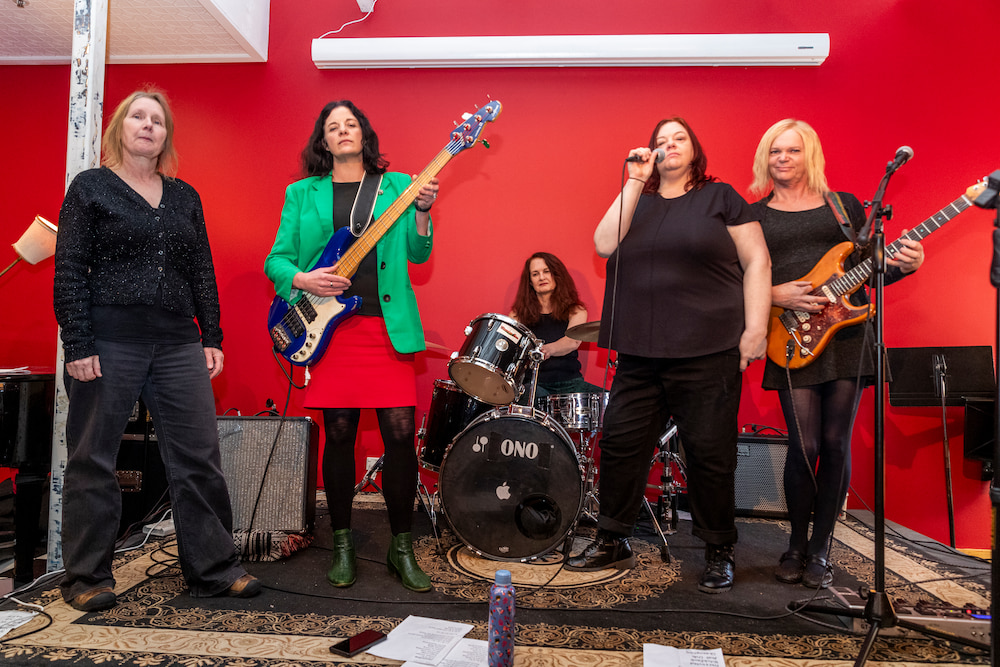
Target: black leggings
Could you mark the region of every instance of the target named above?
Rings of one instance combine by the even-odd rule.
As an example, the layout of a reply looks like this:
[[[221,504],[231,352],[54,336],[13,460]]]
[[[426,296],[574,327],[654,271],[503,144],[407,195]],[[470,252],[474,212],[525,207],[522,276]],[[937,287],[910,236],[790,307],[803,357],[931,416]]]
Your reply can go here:
[[[849,486],[851,469],[850,448],[853,425],[861,395],[854,379],[839,379],[820,384],[779,391],[779,398],[789,431],[789,444],[784,471],[784,488],[791,527],[789,550],[827,558],[830,538]],[[809,535],[809,520],[813,519],[813,532]]]
[[[418,466],[414,442],[415,437],[414,406],[376,409],[385,454],[382,471],[382,489],[393,535],[411,532]],[[361,408],[324,408],[323,415],[326,440],[322,464],[322,468],[333,530],[350,528],[352,503],[356,481],[355,458],[355,446]]]

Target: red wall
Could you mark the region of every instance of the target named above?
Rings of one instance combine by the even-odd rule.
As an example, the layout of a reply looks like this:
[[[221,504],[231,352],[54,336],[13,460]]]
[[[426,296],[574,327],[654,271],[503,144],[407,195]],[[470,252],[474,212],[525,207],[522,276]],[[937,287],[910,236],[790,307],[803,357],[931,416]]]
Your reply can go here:
[[[621,5],[593,0],[510,1],[475,7],[455,1],[383,0],[369,20],[345,29],[344,36],[367,37],[421,35],[754,32],[829,32],[832,56],[821,67],[781,68],[542,69],[318,71],[310,60],[310,39],[359,16],[353,2],[304,1],[273,4],[268,63],[244,65],[109,66],[106,83],[108,108],[141,84],[154,83],[169,92],[175,108],[181,177],[198,187],[204,202],[217,266],[225,331],[226,371],[215,383],[219,412],[235,409],[246,415],[262,410],[268,397],[282,406],[288,388],[271,354],[263,320],[273,292],[261,269],[276,230],[285,185],[297,177],[297,157],[320,107],[332,98],[352,98],[370,115],[394,169],[416,173],[443,147],[453,122],[491,97],[502,101],[505,111],[484,133],[493,148],[476,147],[455,157],[442,173],[442,196],[435,208],[436,245],[431,261],[411,270],[429,341],[458,349],[466,323],[483,312],[508,312],[522,261],[535,249],[556,252],[570,267],[594,320],[600,315],[605,263],[593,251],[591,232],[618,189],[622,159],[630,148],[644,144],[657,119],[678,113],[689,119],[709,153],[709,171],[744,191],[750,181],[751,156],[764,129],[788,115],[809,120],[824,139],[830,185],[870,199],[897,146],[912,145],[917,157],[893,178],[886,200],[896,211],[886,230],[892,238],[960,196],[974,181],[999,167],[995,35],[1000,9],[993,0],[807,3],[708,0],[679,7],[661,0],[637,0]],[[965,213],[928,240],[925,268],[887,292],[885,326],[888,346],[993,345],[996,295],[988,281],[993,216],[977,209]],[[69,67],[0,67],[0,142],[5,158],[0,165],[0,249],[15,241],[36,213],[56,221],[64,185]],[[888,407],[886,434],[887,517],[944,542],[948,537],[939,409]],[[0,333],[0,366],[54,363],[57,331],[51,311],[51,260],[36,266],[22,265],[0,279],[0,306],[7,315]],[[962,410],[949,408],[958,547],[989,547],[989,502],[978,464],[962,460]],[[852,506],[873,503],[873,393],[868,390],[856,425]],[[759,388],[761,365],[748,371],[740,422],[784,427],[775,395]],[[447,377],[447,355],[430,351],[419,356],[418,420],[427,409],[434,379]],[[600,384],[605,354],[585,344],[586,376]],[[373,420],[366,417],[358,461],[381,447]],[[306,414],[295,391],[289,413]]]

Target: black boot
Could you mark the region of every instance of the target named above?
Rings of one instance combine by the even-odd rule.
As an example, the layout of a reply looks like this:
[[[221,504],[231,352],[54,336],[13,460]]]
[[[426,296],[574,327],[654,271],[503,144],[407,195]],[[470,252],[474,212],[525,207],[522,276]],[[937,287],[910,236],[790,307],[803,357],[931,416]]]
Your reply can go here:
[[[599,530],[596,539],[590,544],[578,555],[567,560],[566,567],[581,571],[595,571],[607,569],[627,570],[635,566],[635,559],[626,536],[614,534],[604,530]]]
[[[698,588],[701,592],[712,593],[720,593],[728,591],[732,588],[734,577],[735,561],[733,544],[716,545],[708,544],[705,553],[706,567],[699,581]]]

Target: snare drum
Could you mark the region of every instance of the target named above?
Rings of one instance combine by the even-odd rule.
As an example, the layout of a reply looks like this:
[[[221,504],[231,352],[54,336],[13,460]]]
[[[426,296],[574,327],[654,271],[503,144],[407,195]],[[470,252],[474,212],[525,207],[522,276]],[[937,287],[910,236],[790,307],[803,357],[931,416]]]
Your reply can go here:
[[[565,430],[543,413],[529,407],[515,406],[494,409],[477,417],[448,447],[441,466],[439,489],[442,509],[458,538],[478,554],[498,560],[527,561],[547,553],[563,541],[577,520],[584,497],[583,471],[574,446]]]
[[[538,340],[524,324],[505,316],[491,313],[479,316],[465,329],[466,340],[457,356],[449,362],[449,375],[465,392],[479,400],[494,405],[506,405],[514,402],[523,390],[522,382],[529,363],[529,353],[541,345]]]
[[[491,409],[491,405],[480,402],[461,391],[452,380],[435,380],[431,403],[425,425],[418,433],[418,439],[420,443],[419,458],[422,465],[429,470],[438,471],[448,446],[460,432],[478,416]]]
[[[552,394],[536,399],[536,406],[549,414],[568,431],[600,431],[603,425],[603,415],[608,401],[609,391],[599,393],[582,393]]]

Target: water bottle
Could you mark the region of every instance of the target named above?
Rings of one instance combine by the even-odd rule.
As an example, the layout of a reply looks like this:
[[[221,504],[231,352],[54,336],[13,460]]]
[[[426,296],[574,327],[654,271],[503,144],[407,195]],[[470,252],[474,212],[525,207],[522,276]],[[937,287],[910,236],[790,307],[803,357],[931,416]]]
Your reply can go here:
[[[495,577],[495,583],[491,586],[489,598],[488,653],[488,667],[512,667],[515,638],[515,591],[511,581],[511,573],[506,570],[497,570]]]

